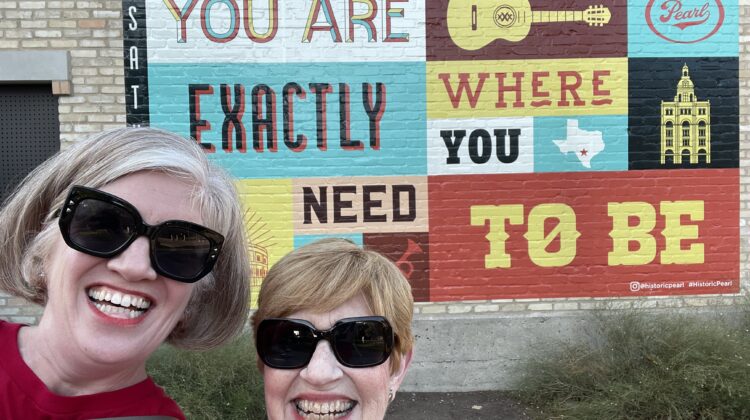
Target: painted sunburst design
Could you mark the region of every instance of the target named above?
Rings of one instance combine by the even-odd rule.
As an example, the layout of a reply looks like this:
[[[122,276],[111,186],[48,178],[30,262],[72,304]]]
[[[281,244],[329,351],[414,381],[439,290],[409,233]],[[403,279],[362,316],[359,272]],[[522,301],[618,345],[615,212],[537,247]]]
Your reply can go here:
[[[247,249],[251,267],[251,307],[257,307],[257,297],[262,282],[269,268],[268,249],[275,245],[274,238],[263,219],[256,212],[251,209],[247,209],[244,213],[243,218],[246,229],[246,233]]]

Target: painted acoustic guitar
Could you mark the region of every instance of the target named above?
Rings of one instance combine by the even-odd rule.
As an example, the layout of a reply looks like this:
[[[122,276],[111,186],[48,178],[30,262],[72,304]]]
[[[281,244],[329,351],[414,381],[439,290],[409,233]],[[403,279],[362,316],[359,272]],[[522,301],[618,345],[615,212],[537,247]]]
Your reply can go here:
[[[528,0],[450,0],[447,11],[447,24],[450,35],[456,45],[465,50],[476,50],[483,47],[498,38],[513,42],[522,41],[528,34],[532,23],[577,22],[585,22],[590,26],[602,26],[608,23],[611,17],[609,9],[601,5],[597,6],[591,6],[581,11],[532,11]]]

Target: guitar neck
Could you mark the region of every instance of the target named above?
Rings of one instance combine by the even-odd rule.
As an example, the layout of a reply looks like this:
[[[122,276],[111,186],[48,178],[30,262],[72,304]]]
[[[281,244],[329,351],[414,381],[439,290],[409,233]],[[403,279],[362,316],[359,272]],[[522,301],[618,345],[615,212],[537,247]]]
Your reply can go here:
[[[569,22],[584,21],[584,11],[532,11],[532,22],[537,23]]]

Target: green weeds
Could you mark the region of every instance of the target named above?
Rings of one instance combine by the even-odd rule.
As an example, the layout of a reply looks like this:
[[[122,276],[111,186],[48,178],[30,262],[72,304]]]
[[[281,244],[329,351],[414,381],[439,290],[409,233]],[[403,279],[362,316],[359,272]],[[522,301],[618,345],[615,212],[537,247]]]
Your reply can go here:
[[[522,402],[537,410],[540,418],[572,419],[750,419],[750,311],[746,311],[739,321],[719,317],[703,318],[680,315],[662,316],[632,311],[628,312],[603,312],[594,317],[587,341],[574,343],[548,345],[547,350],[537,355],[524,367],[518,395]]]
[[[204,352],[195,352],[179,350],[169,346],[163,346],[154,353],[146,366],[151,377],[180,405],[188,419],[265,419],[262,378],[255,364],[256,357],[251,338],[247,335],[243,335],[234,342],[222,348]]]

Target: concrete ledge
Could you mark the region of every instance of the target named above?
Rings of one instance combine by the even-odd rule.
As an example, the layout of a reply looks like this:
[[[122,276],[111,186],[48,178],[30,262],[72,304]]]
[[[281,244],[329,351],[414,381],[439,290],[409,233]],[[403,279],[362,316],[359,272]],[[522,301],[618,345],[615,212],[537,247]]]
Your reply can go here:
[[[412,363],[400,390],[412,392],[455,392],[514,389],[515,381],[520,377],[519,364],[541,348],[547,348],[556,343],[575,340],[590,341],[587,331],[593,318],[591,311],[546,311],[542,312],[519,312],[515,313],[415,315],[413,326],[416,342]],[[741,312],[738,306],[645,309],[639,312],[655,317],[675,314],[729,320]]]
[[[0,81],[7,82],[26,82],[33,83],[37,82],[66,81],[70,81],[70,64],[69,53],[66,51],[28,51],[0,51]]]
[[[567,339],[583,330],[582,325],[588,321],[584,312],[551,312],[532,312],[477,314],[416,315],[413,324],[416,343],[412,363],[401,389],[414,392],[452,392],[509,389],[513,389],[514,369],[541,337]]]

